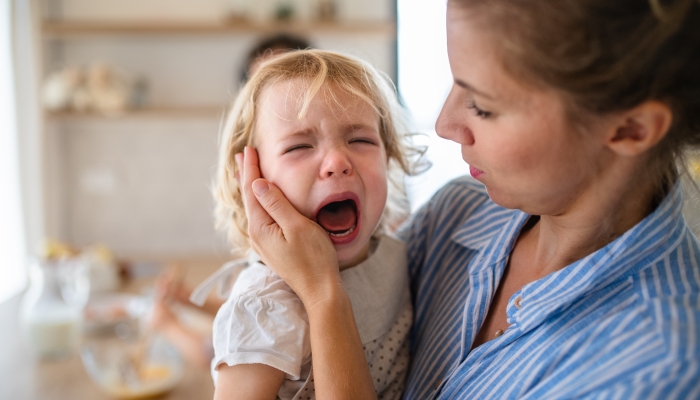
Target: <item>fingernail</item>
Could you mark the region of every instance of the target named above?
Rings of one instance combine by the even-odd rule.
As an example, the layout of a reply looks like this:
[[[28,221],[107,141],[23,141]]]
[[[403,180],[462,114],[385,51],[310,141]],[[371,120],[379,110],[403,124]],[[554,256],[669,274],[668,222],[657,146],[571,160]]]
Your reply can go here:
[[[254,192],[257,196],[261,196],[267,192],[269,190],[269,186],[267,182],[261,179],[257,179],[259,180],[255,180],[252,184],[252,187]]]

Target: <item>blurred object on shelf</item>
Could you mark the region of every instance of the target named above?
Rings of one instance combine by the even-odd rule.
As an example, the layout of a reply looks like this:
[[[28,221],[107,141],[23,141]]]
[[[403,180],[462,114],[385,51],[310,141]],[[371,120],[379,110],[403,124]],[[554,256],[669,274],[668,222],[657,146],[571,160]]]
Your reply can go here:
[[[275,20],[280,21],[289,21],[294,18],[295,14],[295,8],[293,3],[287,2],[282,2],[277,4],[274,14]]]
[[[101,244],[90,246],[83,249],[79,249],[67,243],[51,239],[46,239],[39,252],[42,261],[49,262],[56,262],[64,260],[78,262],[82,264],[89,281],[89,288],[90,293],[109,291],[116,290],[120,283],[120,266],[109,248]]]
[[[106,246],[98,244],[87,248],[80,254],[80,258],[88,269],[90,281],[90,293],[116,290],[119,285],[119,271],[117,263],[111,251]]]
[[[318,0],[316,7],[316,16],[318,20],[323,21],[334,21],[337,16],[337,5],[335,0]]]
[[[276,0],[258,0],[253,4],[248,4],[246,8],[246,14],[251,20],[255,22],[262,23],[268,22],[273,19],[274,11],[276,7]]]
[[[98,62],[89,67],[87,74],[87,88],[91,101],[90,106],[94,109],[106,115],[112,115],[121,113],[127,108],[130,97],[130,85],[125,74],[119,72],[114,68],[104,63]]]
[[[44,359],[62,360],[70,357],[80,344],[83,318],[83,310],[89,295],[89,281],[87,271],[83,263],[78,259],[63,258],[59,259],[33,260],[30,265],[30,287],[23,297],[20,315],[20,322],[29,345],[37,356]]]
[[[127,74],[105,63],[95,62],[85,70],[74,67],[67,67],[59,71],[50,74],[44,83],[42,91],[42,102],[48,111],[60,111],[71,110],[79,112],[95,111],[108,116],[119,115],[132,106],[144,106],[148,84],[146,78],[141,78],[132,84]],[[131,104],[133,100],[138,100],[138,104]]]
[[[137,109],[145,107],[148,103],[149,87],[149,83],[148,79],[144,76],[139,76],[134,82],[133,88],[131,96],[131,103],[132,107]]]
[[[225,10],[226,15],[224,19],[232,23],[239,21],[246,21],[250,18],[250,14],[249,9],[250,2],[246,0],[227,0]]]
[[[54,111],[61,110],[74,107],[74,96],[77,90],[83,85],[84,77],[82,71],[77,68],[67,67],[60,71],[56,71],[48,76],[44,83],[42,91],[42,101],[46,109]]]
[[[58,260],[64,258],[68,258],[76,256],[79,252],[74,248],[67,243],[51,239],[46,239],[43,244],[39,252],[40,253],[40,257],[46,260]]]

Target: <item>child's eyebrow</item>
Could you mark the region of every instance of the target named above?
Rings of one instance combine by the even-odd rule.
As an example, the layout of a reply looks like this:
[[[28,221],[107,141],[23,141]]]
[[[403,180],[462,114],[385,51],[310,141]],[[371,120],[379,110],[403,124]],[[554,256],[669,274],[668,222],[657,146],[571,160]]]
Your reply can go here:
[[[309,128],[305,128],[307,129],[303,129],[295,131],[285,134],[282,135],[282,139],[287,139],[299,137],[306,137],[313,136],[314,134],[313,129]]]
[[[352,132],[364,130],[375,130],[378,128],[377,127],[362,123],[356,123],[352,124],[348,124],[344,129],[348,132]]]

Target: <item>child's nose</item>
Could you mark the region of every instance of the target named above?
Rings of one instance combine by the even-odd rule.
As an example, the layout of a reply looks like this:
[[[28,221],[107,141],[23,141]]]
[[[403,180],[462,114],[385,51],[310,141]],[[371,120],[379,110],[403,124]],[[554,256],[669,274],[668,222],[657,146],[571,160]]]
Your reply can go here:
[[[326,177],[348,175],[352,174],[352,165],[347,155],[341,149],[335,149],[328,151],[324,158],[321,171],[321,176]]]

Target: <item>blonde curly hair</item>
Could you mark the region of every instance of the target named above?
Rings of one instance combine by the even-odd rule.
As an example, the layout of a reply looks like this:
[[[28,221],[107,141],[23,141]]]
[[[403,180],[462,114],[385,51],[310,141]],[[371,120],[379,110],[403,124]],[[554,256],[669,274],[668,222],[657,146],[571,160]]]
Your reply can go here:
[[[235,161],[235,154],[242,152],[245,146],[252,146],[257,108],[264,89],[278,82],[299,79],[308,83],[301,102],[300,119],[304,117],[313,98],[323,88],[331,88],[328,92],[332,97],[334,91],[344,91],[368,103],[380,118],[380,135],[386,150],[388,162],[388,199],[379,229],[384,230],[396,227],[408,214],[408,205],[403,184],[404,174],[413,174],[418,161],[425,150],[411,145],[403,110],[397,100],[395,90],[389,80],[369,64],[357,58],[335,52],[318,50],[301,50],[287,53],[264,63],[241,90],[226,117],[220,137],[218,166],[214,189],[216,226],[226,233],[235,253],[243,255],[251,248],[247,231],[248,223],[244,208],[242,196],[236,176],[238,170]]]

